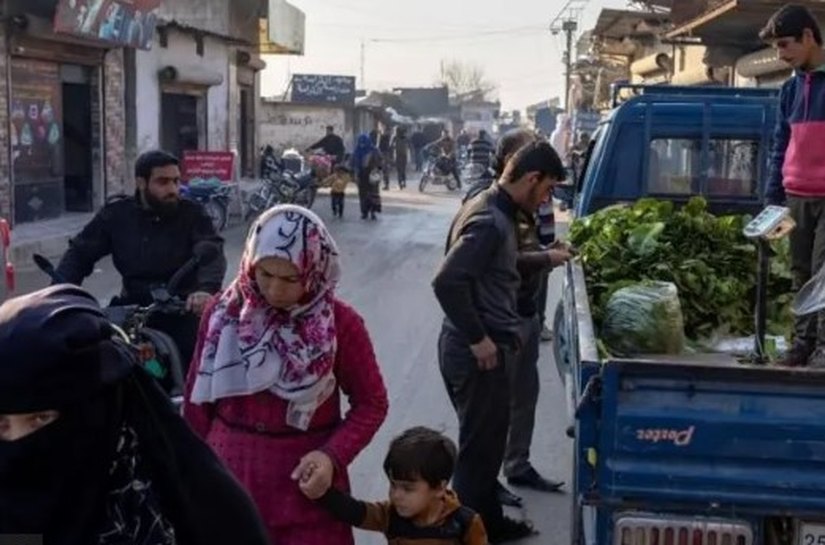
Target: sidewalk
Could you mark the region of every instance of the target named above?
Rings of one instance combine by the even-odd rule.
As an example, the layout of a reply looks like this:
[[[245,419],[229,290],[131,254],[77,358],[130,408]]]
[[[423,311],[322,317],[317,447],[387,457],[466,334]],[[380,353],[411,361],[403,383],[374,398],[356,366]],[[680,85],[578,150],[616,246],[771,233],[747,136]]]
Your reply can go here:
[[[67,249],[69,240],[78,233],[93,217],[94,213],[68,213],[58,218],[16,226],[12,232],[12,241],[10,249],[10,257],[17,271],[26,271],[35,269],[32,259],[33,254],[41,254],[52,260],[59,259]]]

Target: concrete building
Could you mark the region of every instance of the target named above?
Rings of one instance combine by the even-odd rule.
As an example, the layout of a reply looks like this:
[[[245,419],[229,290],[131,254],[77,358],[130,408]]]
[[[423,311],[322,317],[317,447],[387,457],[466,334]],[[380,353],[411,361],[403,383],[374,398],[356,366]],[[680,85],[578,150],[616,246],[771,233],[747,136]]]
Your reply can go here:
[[[267,17],[268,3],[264,0],[176,0],[165,4],[159,10],[159,26],[152,49],[148,51],[138,51],[131,66],[128,93],[134,97],[135,124],[130,126],[135,155],[152,148],[163,148],[179,156],[189,150],[230,151],[236,154],[239,175],[251,175],[255,169],[259,136],[256,128],[260,109],[260,71],[265,67],[258,50],[260,20]]]
[[[0,25],[0,108],[5,115],[0,126],[0,217],[8,218],[16,226],[58,218],[67,214],[90,212],[101,206],[107,195],[122,191],[127,182],[125,155],[125,109],[123,97],[124,49],[134,45],[104,38],[104,22],[87,17],[74,33],[55,32],[58,10],[72,22],[76,22],[67,3],[41,1],[7,0],[0,3],[4,25]]]

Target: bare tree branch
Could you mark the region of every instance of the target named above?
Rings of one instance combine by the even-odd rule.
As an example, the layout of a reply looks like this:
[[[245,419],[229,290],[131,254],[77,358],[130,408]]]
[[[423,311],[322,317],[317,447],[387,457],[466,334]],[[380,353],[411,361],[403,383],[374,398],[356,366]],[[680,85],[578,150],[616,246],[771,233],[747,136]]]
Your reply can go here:
[[[438,78],[438,83],[445,85],[449,88],[451,96],[456,97],[480,98],[486,101],[497,89],[496,85],[487,80],[484,70],[480,65],[455,60],[442,61],[442,72]]]

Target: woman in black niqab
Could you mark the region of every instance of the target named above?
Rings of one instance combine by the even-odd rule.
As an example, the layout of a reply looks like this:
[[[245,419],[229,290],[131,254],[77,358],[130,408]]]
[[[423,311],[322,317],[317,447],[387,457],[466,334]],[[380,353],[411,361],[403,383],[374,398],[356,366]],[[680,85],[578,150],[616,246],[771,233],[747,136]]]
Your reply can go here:
[[[133,349],[118,339],[95,300],[80,288],[62,285],[7,301],[0,308],[0,428],[14,416],[56,411],[56,420],[11,441],[0,432],[0,534],[43,534],[45,545],[205,545],[234,543],[255,545],[269,543],[253,502],[203,442],[196,437],[152,379],[137,366]]]

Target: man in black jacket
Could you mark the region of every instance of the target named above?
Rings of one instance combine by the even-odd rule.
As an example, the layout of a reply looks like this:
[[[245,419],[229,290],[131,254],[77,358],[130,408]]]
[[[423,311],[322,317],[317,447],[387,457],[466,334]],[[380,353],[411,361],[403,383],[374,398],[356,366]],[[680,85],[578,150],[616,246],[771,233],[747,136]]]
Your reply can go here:
[[[320,149],[326,154],[334,157],[336,163],[340,163],[343,161],[345,154],[345,146],[342,138],[336,134],[335,134],[333,126],[327,126],[326,131],[326,135],[320,140],[308,148],[309,152]]]
[[[150,325],[167,333],[176,341],[185,365],[189,363],[194,347],[199,315],[213,295],[221,290],[227,264],[223,252],[223,239],[217,234],[209,217],[200,204],[180,198],[179,187],[181,175],[178,159],[162,151],[151,151],[140,156],[135,165],[136,196],[118,198],[105,206],[70,244],[57,269],[58,274],[67,282],[79,285],[92,273],[97,262],[108,255],[112,256],[115,267],[122,277],[122,289],[112,306],[135,304],[146,305],[152,303],[151,288],[164,285],[192,257],[195,244],[205,242],[219,247],[218,257],[202,264],[180,285],[179,294],[185,297],[190,314],[184,317],[157,315]]]
[[[520,149],[508,162],[499,182],[463,205],[450,228],[445,259],[433,282],[435,293],[446,316],[439,341],[439,359],[442,375],[459,418],[460,451],[453,483],[462,502],[482,515],[492,543],[496,543],[523,538],[533,532],[529,525],[504,517],[497,495],[497,477],[502,464],[509,426],[510,393],[507,366],[513,365],[519,353],[522,321],[518,311],[517,296],[520,284],[516,219],[520,212],[533,215],[557,182],[565,177],[563,165],[554,149],[546,142],[533,142]]]

